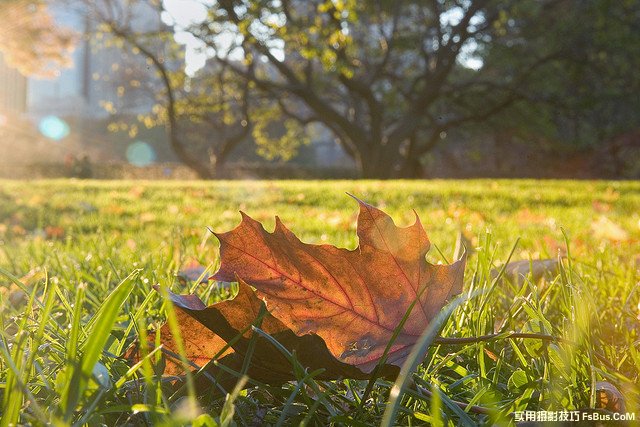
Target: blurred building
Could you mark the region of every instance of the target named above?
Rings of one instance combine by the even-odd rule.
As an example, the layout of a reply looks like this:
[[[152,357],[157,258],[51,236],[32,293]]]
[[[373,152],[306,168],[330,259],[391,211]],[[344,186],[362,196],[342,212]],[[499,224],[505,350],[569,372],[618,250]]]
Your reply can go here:
[[[0,113],[3,111],[13,113],[20,113],[25,112],[26,108],[27,79],[16,70],[7,66],[4,61],[0,52]]]
[[[66,154],[89,154],[93,160],[125,160],[129,145],[136,142],[131,138],[143,139],[153,146],[157,161],[176,160],[165,140],[164,128],[153,130],[154,135],[132,137],[122,133],[116,135],[107,131],[109,123],[113,118],[136,121],[136,115],[149,113],[156,103],[153,70],[144,57],[129,46],[114,43],[114,39],[107,35],[101,35],[95,31],[95,20],[85,6],[91,2],[72,0],[52,0],[49,9],[58,25],[74,31],[80,36],[72,54],[72,67],[61,69],[54,79],[25,78],[16,71],[4,66],[0,57],[0,109],[10,109],[15,113],[24,113],[34,127],[28,143],[23,144],[27,152],[35,152],[33,144],[43,144],[43,154],[55,147],[57,154],[37,156],[38,161],[58,162]],[[316,125],[311,133],[312,142],[293,163],[318,168],[353,168],[353,162],[335,141],[331,133],[324,126]],[[112,4],[120,4],[111,11],[122,15],[113,17],[118,24],[128,25],[137,33],[152,33],[165,31],[167,24],[162,21],[160,11],[146,1],[114,0]],[[158,41],[155,47],[153,42],[145,44],[152,49],[158,49],[157,54],[168,48],[166,41]],[[237,151],[256,153],[251,140]],[[184,67],[184,62],[167,64],[168,68],[174,70]],[[262,158],[249,155],[251,161],[264,162]],[[216,72],[210,62],[205,68],[210,72]]]
[[[128,160],[127,149],[136,142],[128,131],[112,132],[109,126],[114,119],[122,123],[137,123],[137,115],[150,113],[156,103],[157,82],[145,58],[129,46],[117,43],[112,37],[95,31],[96,19],[85,7],[97,4],[83,0],[51,0],[48,4],[50,13],[58,25],[76,32],[79,37],[72,55],[71,67],[58,70],[56,78],[44,79],[23,76],[16,70],[7,66],[0,55],[0,164],[7,165],[59,164],[68,157],[88,155],[95,162]],[[133,31],[154,33],[167,29],[158,8],[145,1],[115,0],[100,3],[114,8],[112,12],[121,14],[112,18],[121,25],[128,25]],[[144,128],[137,133],[137,139],[148,139],[158,159],[165,161],[175,159],[166,141],[164,127],[148,129]],[[163,54],[167,42],[158,40],[157,45],[150,41],[149,48]],[[169,69],[177,69],[182,63],[172,62],[167,65]]]
[[[153,105],[153,95],[143,90],[140,78],[149,72],[145,59],[134,53],[127,46],[115,45],[114,40],[104,36],[94,37],[95,25],[89,12],[82,2],[62,2],[51,2],[50,10],[58,25],[74,30],[81,36],[72,56],[73,63],[72,67],[61,70],[56,78],[50,80],[30,78],[27,91],[26,110],[35,119],[49,115],[70,117],[102,119],[107,117],[111,112],[126,108],[130,113],[141,113],[150,111]],[[134,30],[141,32],[149,32],[161,30],[165,24],[161,20],[160,11],[147,3],[120,1],[122,10],[126,10],[128,22]]]

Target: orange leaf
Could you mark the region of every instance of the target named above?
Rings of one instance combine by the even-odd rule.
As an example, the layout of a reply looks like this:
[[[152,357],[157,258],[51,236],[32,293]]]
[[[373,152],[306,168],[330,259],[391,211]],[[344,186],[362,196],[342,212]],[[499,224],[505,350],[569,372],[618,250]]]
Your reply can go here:
[[[239,279],[239,292],[235,298],[206,307],[197,296],[169,294],[171,301],[180,309],[175,312],[184,344],[185,355],[195,369],[201,368],[217,355],[216,361],[237,372],[241,371],[252,337],[256,339],[251,363],[247,372],[252,379],[269,384],[279,384],[295,378],[292,372],[292,367],[283,354],[263,337],[254,337],[250,326],[255,323],[263,303],[246,283]],[[261,329],[269,334],[290,351],[295,353],[298,360],[305,366],[313,370],[323,368],[326,372],[317,378],[323,379],[350,378],[363,379],[367,377],[356,368],[340,362],[331,355],[322,339],[315,335],[297,336],[280,321],[267,312],[259,325]],[[179,375],[184,371],[176,353],[176,346],[169,327],[166,323],[161,330],[161,339],[165,352],[168,356],[164,374]],[[201,379],[204,386],[211,385],[210,378],[215,378],[215,383],[226,389],[232,388],[238,378],[214,366],[208,366],[207,375]],[[397,369],[386,369],[381,374],[391,376],[397,375]],[[231,343],[231,347],[223,351],[227,343]]]
[[[242,223],[231,232],[216,234],[220,241],[221,266],[213,279],[234,282],[236,275],[257,289],[257,295],[265,299],[271,314],[298,335],[315,334],[322,338],[331,354],[339,361],[356,367],[364,373],[370,373],[383,355],[385,348],[413,302],[417,302],[408,315],[407,320],[389,352],[387,363],[400,366],[421,334],[451,296],[461,291],[465,257],[451,265],[433,265],[425,261],[430,242],[417,216],[414,225],[400,229],[387,214],[359,200],[360,209],[357,231],[360,245],[353,251],[328,245],[304,244],[277,219],[274,233],[266,232],[261,224],[242,213]]]
[[[258,326],[291,352],[304,367],[314,370],[322,368],[319,379],[355,378],[366,379],[381,360],[386,347],[408,311],[407,319],[392,346],[379,375],[389,378],[395,377],[412,347],[451,295],[461,292],[465,257],[449,266],[428,264],[425,259],[430,243],[418,219],[411,227],[398,228],[385,213],[359,200],[358,231],[359,247],[352,251],[328,245],[313,245],[302,243],[277,219],[274,233],[267,233],[260,223],[243,214],[241,223],[235,230],[217,235],[221,243],[221,266],[213,278],[227,282],[239,282],[239,291],[236,298],[207,306],[194,295],[169,295],[175,305],[186,355],[192,368],[199,369],[213,359],[218,363],[207,366],[206,375],[199,377],[199,388],[215,383],[224,390],[233,386],[238,379],[220,364],[239,373],[245,366],[251,379],[275,385],[295,378],[291,364],[272,342],[252,330],[252,325]],[[182,373],[181,363],[176,359],[177,346],[169,328],[166,324],[160,331],[164,353],[168,356],[164,374],[175,375]],[[260,322],[256,325],[263,302],[259,297],[265,298],[268,308]],[[135,348],[129,350],[127,357],[135,359],[138,355]],[[249,365],[245,359],[250,352],[252,356]]]

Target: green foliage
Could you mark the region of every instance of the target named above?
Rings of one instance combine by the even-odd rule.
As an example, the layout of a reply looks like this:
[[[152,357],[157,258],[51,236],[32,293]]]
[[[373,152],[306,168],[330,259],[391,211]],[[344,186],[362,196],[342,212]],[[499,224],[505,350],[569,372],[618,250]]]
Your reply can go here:
[[[638,60],[637,1],[585,0],[548,0],[392,2],[339,0],[291,1],[230,0],[203,4],[207,17],[186,27],[141,33],[108,16],[104,28],[141,55],[152,65],[160,84],[152,87],[161,108],[139,119],[146,126],[159,123],[169,126],[172,146],[182,161],[209,179],[239,143],[254,138],[259,154],[269,159],[289,159],[308,138],[310,123],[323,128],[352,156],[365,178],[421,177],[425,156],[445,139],[439,135],[465,130],[472,132],[474,139],[500,134],[533,142],[585,147],[600,145],[638,126],[636,93]],[[172,38],[174,30],[187,34],[208,50],[207,64],[192,76],[186,76],[180,65],[183,59]],[[611,156],[625,157],[618,151]]]
[[[484,124],[494,132],[514,132],[533,140],[550,139],[556,144],[582,147],[597,146],[607,147],[615,137],[638,128],[640,122],[635,112],[638,108],[637,89],[640,83],[637,73],[631,71],[640,67],[640,34],[637,30],[637,16],[640,5],[637,1],[588,0],[559,2],[555,8],[546,8],[540,3],[523,2],[509,13],[501,14],[500,22],[501,28],[511,27],[512,36],[503,43],[488,42],[483,47],[486,65],[496,68],[527,68],[534,64],[537,68],[530,78],[519,83],[520,99],[515,105]]]
[[[281,122],[278,111],[272,109],[261,114],[262,119],[253,126],[252,135],[258,148],[257,153],[268,160],[276,160],[280,159],[284,161],[290,160],[297,152],[298,147],[302,144],[309,145],[309,137],[304,133],[304,129],[296,120],[288,119]]]
[[[355,247],[353,206],[344,202],[344,191],[352,192],[386,209],[400,225],[412,224],[416,208],[433,242],[439,242],[442,257],[451,258],[457,231],[463,231],[471,243],[464,291],[478,295],[463,302],[445,322],[440,336],[467,338],[499,333],[498,337],[459,345],[435,342],[397,401],[395,424],[488,425],[505,422],[514,410],[556,410],[594,407],[594,381],[607,380],[623,391],[629,411],[638,412],[640,357],[637,332],[638,298],[637,242],[640,237],[640,184],[632,182],[514,181],[472,181],[439,181],[215,182],[74,182],[68,181],[0,182],[0,385],[2,423],[131,424],[203,425],[259,424],[380,424],[387,408],[393,384],[381,378],[374,382],[368,399],[362,400],[367,381],[321,381],[301,366],[293,354],[287,354],[297,379],[280,387],[265,387],[251,381],[247,391],[228,390],[229,398],[213,399],[210,393],[194,401],[187,387],[178,392],[154,373],[161,352],[143,347],[141,361],[128,366],[119,356],[135,338],[147,342],[148,326],[156,326],[172,313],[151,286],[156,284],[184,294],[193,288],[203,300],[211,302],[230,295],[216,284],[179,283],[175,274],[193,258],[212,270],[216,269],[218,244],[205,227],[226,231],[239,223],[239,208],[273,228],[275,212],[305,241]],[[517,282],[491,272],[509,260],[552,258],[569,247],[560,270],[535,283],[530,277]],[[592,225],[603,216],[627,232],[622,239]],[[551,340],[508,338],[510,332],[550,335]],[[431,262],[443,260],[437,251],[431,251]],[[474,412],[473,405],[490,409],[487,414]],[[465,402],[471,406],[460,408],[456,402]],[[60,226],[64,236],[51,229]]]

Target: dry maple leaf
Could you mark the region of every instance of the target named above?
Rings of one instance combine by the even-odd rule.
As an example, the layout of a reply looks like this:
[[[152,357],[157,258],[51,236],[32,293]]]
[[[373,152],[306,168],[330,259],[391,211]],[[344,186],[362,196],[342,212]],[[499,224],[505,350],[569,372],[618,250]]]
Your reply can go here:
[[[412,226],[399,229],[387,214],[359,200],[360,208],[357,231],[360,245],[354,250],[303,243],[276,218],[276,227],[273,233],[266,232],[261,224],[242,213],[242,223],[231,232],[216,234],[221,244],[221,266],[213,279],[239,283],[239,293],[234,299],[207,306],[193,295],[169,295],[176,306],[187,358],[201,368],[230,342],[231,348],[217,357],[217,361],[236,371],[241,371],[253,334],[250,326],[255,322],[264,298],[268,309],[259,326],[295,355],[302,365],[311,369],[324,368],[320,378],[367,378],[382,358],[385,348],[407,312],[407,319],[390,349],[381,375],[394,377],[414,344],[449,298],[462,289],[465,256],[451,265],[432,265],[424,259],[431,244],[418,218]],[[274,384],[293,379],[291,365],[277,348],[263,337],[255,337],[251,363],[247,372],[254,380]],[[169,329],[166,325],[161,332],[164,348],[174,353],[176,347]],[[235,378],[219,379],[226,374],[215,366],[208,370],[222,386],[233,385]],[[174,374],[181,372],[179,364],[170,360],[165,373]],[[246,283],[256,288],[255,292]]]
[[[364,380],[367,376],[354,367],[336,360],[327,349],[323,340],[316,335],[310,334],[298,336],[268,312],[258,321],[261,307],[264,303],[243,280],[238,279],[239,291],[235,298],[206,307],[204,303],[195,295],[177,295],[169,292],[170,298],[177,308],[176,315],[184,345],[185,354],[193,369],[203,368],[213,358],[226,367],[237,372],[241,371],[250,346],[251,338],[255,339],[251,362],[246,373],[254,380],[270,384],[280,384],[286,381],[295,379],[292,373],[291,364],[286,358],[270,341],[260,336],[254,337],[251,326],[256,324],[295,355],[302,365],[313,370],[322,368],[325,372],[317,377],[321,379],[354,378]],[[164,374],[169,375],[181,375],[183,370],[169,326],[165,324],[160,331],[163,348],[168,356]],[[207,367],[207,375],[201,378],[200,383],[204,388],[211,384],[210,378],[214,379],[216,384],[227,390],[233,387],[239,378],[214,365]],[[387,368],[381,373],[391,378],[397,374],[397,369]],[[230,348],[226,349],[227,343],[231,343]]]
[[[216,234],[220,242],[221,265],[213,279],[232,282],[236,275],[255,288],[258,296],[266,300],[269,311],[286,326],[298,335],[315,334],[323,339],[332,355],[340,361],[354,366],[366,373],[370,373],[383,355],[384,350],[412,303],[417,300],[397,338],[388,352],[388,363],[400,366],[416,341],[448,299],[462,290],[465,257],[451,265],[433,265],[424,260],[431,244],[417,216],[414,224],[406,228],[398,228],[388,214],[357,199],[360,206],[357,228],[359,245],[354,251],[327,245],[304,244],[277,219],[274,233],[267,232],[260,223],[242,213],[242,223],[230,232]]]

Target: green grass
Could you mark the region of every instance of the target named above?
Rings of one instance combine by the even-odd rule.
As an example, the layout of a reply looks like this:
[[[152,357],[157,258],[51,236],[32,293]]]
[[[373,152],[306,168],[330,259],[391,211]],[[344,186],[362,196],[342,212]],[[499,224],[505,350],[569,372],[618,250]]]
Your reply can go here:
[[[473,180],[469,181],[308,182],[288,181],[246,182],[82,182],[62,181],[0,181],[0,400],[0,426],[21,423],[65,425],[125,424],[150,425],[312,424],[374,425],[383,422],[406,425],[465,425],[506,423],[511,411],[583,409],[596,405],[595,381],[609,381],[623,393],[628,411],[639,413],[639,350],[640,182],[514,181]],[[387,211],[401,226],[412,223],[415,208],[434,246],[428,256],[431,261],[451,260],[458,232],[463,232],[473,248],[465,276],[465,294],[476,292],[444,321],[441,337],[478,337],[501,332],[505,334],[484,341],[447,344],[434,340],[418,369],[400,378],[410,385],[389,396],[393,383],[377,379],[363,403],[367,381],[320,381],[290,358],[297,380],[278,387],[251,387],[245,390],[229,390],[226,400],[211,393],[197,397],[191,386],[175,393],[170,382],[154,375],[160,352],[151,353],[133,368],[118,356],[139,336],[145,337],[171,313],[151,285],[162,284],[179,293],[194,288],[211,302],[222,297],[214,285],[178,284],[175,272],[193,260],[215,269],[219,245],[206,227],[225,232],[239,223],[241,209],[271,229],[276,213],[303,241],[355,248],[356,203],[345,195],[347,191]],[[566,255],[560,270],[540,281],[495,279],[491,271],[502,266],[512,252],[512,260],[536,260]],[[542,334],[546,339],[507,338],[506,332]]]

